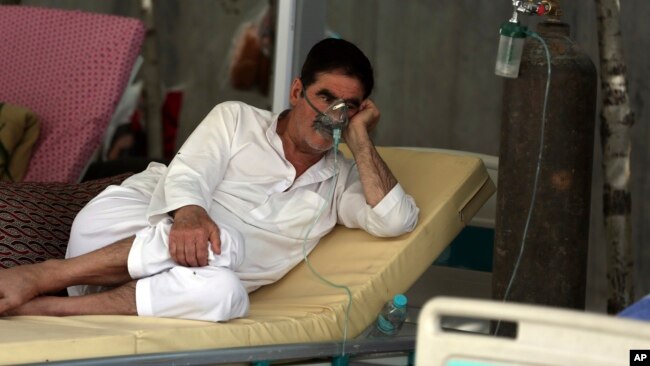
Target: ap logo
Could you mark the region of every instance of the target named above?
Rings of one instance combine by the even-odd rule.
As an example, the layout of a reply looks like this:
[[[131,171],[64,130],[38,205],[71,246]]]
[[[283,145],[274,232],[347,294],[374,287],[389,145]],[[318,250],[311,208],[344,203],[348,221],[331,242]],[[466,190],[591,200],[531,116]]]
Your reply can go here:
[[[650,365],[650,350],[630,350],[630,365]]]

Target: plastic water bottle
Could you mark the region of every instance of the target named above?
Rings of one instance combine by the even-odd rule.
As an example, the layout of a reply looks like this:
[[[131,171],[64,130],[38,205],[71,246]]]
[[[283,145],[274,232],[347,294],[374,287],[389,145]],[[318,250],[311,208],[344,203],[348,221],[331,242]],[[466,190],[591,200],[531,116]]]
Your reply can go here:
[[[405,321],[407,316],[407,297],[402,294],[397,294],[392,300],[387,302],[378,316],[376,323],[376,334],[392,336],[398,333]]]

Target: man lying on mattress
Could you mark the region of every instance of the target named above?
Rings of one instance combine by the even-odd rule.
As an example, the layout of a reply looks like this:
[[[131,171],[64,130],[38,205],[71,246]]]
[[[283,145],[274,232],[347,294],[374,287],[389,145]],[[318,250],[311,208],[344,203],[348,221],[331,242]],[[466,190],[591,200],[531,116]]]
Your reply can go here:
[[[416,224],[419,211],[412,198],[406,194],[377,152],[368,134],[378,121],[381,113],[369,98],[374,82],[370,61],[356,46],[344,40],[326,39],[316,44],[309,53],[299,77],[292,82],[289,97],[291,108],[277,115],[239,102],[228,102],[217,105],[205,118],[183,145],[169,166],[153,163],[144,171],[127,179],[119,186],[110,186],[87,204],[75,218],[65,259],[26,265],[0,271],[0,315],[47,315],[118,314],[222,321],[247,315],[249,305],[248,293],[279,279],[303,259],[303,244],[308,252],[338,223],[353,228],[361,228],[376,236],[396,236],[412,230]],[[342,134],[355,159],[349,160],[337,155],[333,148]],[[66,288],[71,296],[66,297],[46,295]]]

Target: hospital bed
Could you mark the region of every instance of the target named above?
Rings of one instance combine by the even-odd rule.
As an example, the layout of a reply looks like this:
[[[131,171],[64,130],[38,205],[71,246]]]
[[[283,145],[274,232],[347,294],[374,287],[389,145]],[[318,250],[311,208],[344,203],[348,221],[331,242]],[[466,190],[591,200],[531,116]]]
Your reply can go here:
[[[347,350],[342,350],[348,298],[344,291],[326,285],[310,272],[305,263],[300,264],[277,283],[262,288],[251,294],[251,310],[247,317],[222,323],[135,316],[72,316],[68,317],[24,316],[0,318],[0,364],[12,364],[83,360],[86,364],[155,363],[216,363],[228,360],[250,361],[281,358],[278,354],[290,349],[285,358],[352,353],[356,351],[389,351],[395,348],[413,347],[413,339],[388,339],[377,349],[377,343],[356,339],[375,319],[382,305],[395,294],[405,292],[431,264],[493,194],[495,189],[482,160],[478,157],[435,151],[419,151],[402,148],[379,147],[379,152],[404,187],[415,199],[420,209],[419,223],[413,232],[394,238],[375,238],[362,231],[337,226],[316,248],[309,257],[314,268],[329,281],[347,286],[352,294],[347,325]]]

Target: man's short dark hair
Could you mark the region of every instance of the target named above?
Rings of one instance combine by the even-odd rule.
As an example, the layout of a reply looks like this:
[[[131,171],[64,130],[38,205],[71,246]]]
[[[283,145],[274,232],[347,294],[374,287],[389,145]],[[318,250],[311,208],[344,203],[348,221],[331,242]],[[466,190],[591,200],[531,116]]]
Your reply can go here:
[[[364,89],[364,100],[370,95],[374,86],[374,79],[372,67],[369,60],[359,48],[350,42],[341,39],[327,38],[315,44],[308,53],[306,60],[302,68],[300,77],[305,88],[314,83],[318,73],[339,71],[348,76],[356,78],[360,81]]]

